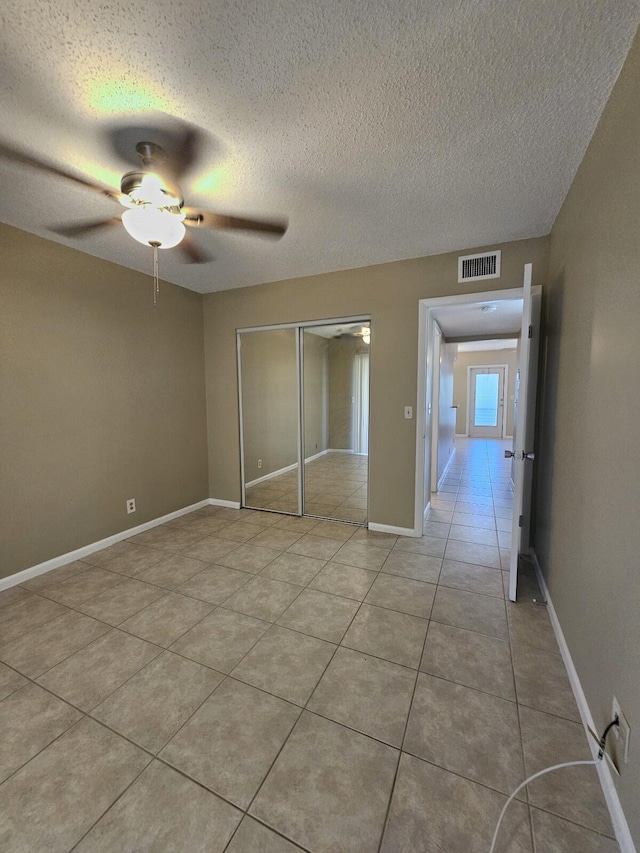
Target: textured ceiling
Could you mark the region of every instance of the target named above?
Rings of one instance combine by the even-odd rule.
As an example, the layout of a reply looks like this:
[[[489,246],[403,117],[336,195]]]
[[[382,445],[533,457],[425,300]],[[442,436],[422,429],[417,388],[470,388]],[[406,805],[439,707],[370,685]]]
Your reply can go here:
[[[432,308],[430,312],[447,338],[459,338],[467,336],[485,336],[509,334],[520,334],[522,322],[523,299],[510,298],[497,301],[455,304],[439,308]],[[493,311],[485,312],[481,309],[488,306],[493,307]]]
[[[0,14],[0,137],[115,186],[129,166],[109,145],[106,131],[116,123],[155,123],[162,112],[205,129],[210,137],[199,166],[182,185],[187,201],[225,212],[289,216],[290,230],[278,244],[240,234],[197,232],[195,238],[217,258],[203,267],[182,265],[172,250],[161,253],[161,277],[203,292],[542,235],[550,230],[630,45],[640,14],[637,0],[253,0],[151,0],[147,2],[54,0],[4,0]],[[20,167],[0,164],[0,220],[137,269],[150,270],[150,252],[118,228],[75,243],[51,235],[46,226],[118,212],[109,201]]]
[[[463,343],[458,343],[458,352],[476,352],[506,350],[516,350],[518,341],[516,339],[499,339],[495,340],[482,340]]]

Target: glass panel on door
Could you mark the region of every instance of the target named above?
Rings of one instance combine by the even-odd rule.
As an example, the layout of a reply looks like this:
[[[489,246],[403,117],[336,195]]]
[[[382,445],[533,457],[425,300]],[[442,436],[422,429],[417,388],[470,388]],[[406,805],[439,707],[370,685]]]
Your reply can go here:
[[[297,331],[294,327],[246,332],[239,334],[239,359],[242,418],[242,445],[244,466],[243,505],[252,508],[299,514],[298,463],[299,449],[298,356]]]
[[[499,397],[498,395],[499,387],[499,378],[497,373],[488,373],[486,374],[476,374],[475,391],[474,422],[474,426],[489,427],[496,427],[498,423]]]
[[[469,382],[470,411],[469,422],[469,435],[473,437],[500,438],[503,434],[504,396],[505,367],[475,367],[470,369]]]
[[[344,324],[321,324],[302,329],[304,452],[304,514],[319,517],[365,524],[368,516],[368,456],[370,323],[363,321]]]

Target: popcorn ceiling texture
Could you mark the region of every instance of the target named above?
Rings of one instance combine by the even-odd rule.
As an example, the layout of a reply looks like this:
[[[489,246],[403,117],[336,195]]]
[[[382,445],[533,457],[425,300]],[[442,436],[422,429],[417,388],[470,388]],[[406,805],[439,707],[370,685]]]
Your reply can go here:
[[[166,279],[203,292],[542,235],[550,230],[626,55],[640,17],[637,0],[319,0],[149,0],[145,2],[80,3],[69,0],[4,0],[0,17],[0,137],[115,186],[130,165],[115,154],[105,132],[113,122],[158,123],[162,112],[202,127],[211,135],[198,166],[181,185],[188,202],[223,211],[290,217],[290,230],[279,244],[240,234],[197,232],[194,238],[217,257],[214,263],[200,267],[183,265],[171,250],[161,254],[161,274]],[[46,226],[118,213],[108,201],[25,169],[0,163],[0,220],[139,270],[149,270],[151,254],[118,229],[72,243],[49,233]]]

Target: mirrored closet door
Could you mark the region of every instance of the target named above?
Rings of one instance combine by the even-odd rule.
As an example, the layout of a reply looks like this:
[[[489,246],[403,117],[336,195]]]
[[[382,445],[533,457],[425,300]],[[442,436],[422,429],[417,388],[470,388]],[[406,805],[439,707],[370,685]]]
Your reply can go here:
[[[367,498],[370,328],[368,322],[343,324],[326,324],[305,327],[302,331],[304,448],[304,514],[364,524],[367,520]]]
[[[298,471],[299,451],[299,427],[298,336],[295,327],[244,332],[238,335],[238,347],[241,411],[241,432],[243,484],[243,503],[245,507],[299,514],[301,508]]]
[[[367,523],[368,488],[369,367],[370,327],[369,320],[348,320],[244,331],[238,332],[239,391],[240,395],[243,493],[243,506],[361,524]]]

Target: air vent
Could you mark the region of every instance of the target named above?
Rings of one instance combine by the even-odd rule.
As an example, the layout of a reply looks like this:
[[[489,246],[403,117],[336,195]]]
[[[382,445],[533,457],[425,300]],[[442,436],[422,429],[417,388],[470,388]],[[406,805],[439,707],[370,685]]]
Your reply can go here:
[[[485,279],[500,278],[501,250],[492,252],[461,257],[458,258],[458,283]]]

